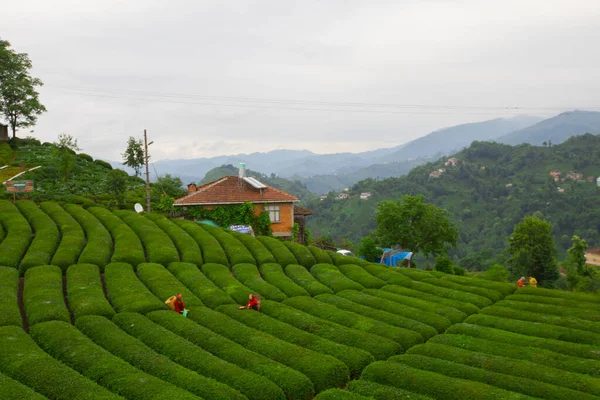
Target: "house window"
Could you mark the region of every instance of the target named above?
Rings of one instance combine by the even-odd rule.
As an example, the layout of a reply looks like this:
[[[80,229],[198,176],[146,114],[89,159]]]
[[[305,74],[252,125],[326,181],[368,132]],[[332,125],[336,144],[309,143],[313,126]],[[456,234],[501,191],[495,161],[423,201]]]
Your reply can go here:
[[[280,206],[278,205],[265,205],[264,210],[269,213],[270,220],[272,223],[275,222],[280,222]]]

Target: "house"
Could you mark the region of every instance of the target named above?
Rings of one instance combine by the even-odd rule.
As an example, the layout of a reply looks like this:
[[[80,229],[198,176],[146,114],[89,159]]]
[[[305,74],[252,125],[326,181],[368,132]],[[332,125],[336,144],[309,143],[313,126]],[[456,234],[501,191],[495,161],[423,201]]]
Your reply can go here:
[[[175,207],[183,207],[198,206],[208,209],[212,209],[218,206],[237,205],[245,203],[254,203],[254,213],[258,214],[264,211],[268,212],[271,220],[271,228],[274,236],[283,237],[291,237],[295,218],[294,204],[300,200],[296,197],[276,188],[264,184],[252,177],[245,177],[242,168],[239,176],[226,176],[214,181],[198,187],[192,184],[188,185],[188,194],[173,203]],[[313,212],[307,213],[302,210],[302,217],[309,215]]]
[[[599,266],[600,268],[600,248],[593,248],[595,249],[590,249],[586,250],[585,254],[586,262],[587,265],[595,266]]]
[[[512,188],[513,186],[513,184],[511,183],[509,183],[504,186],[507,188]]]
[[[8,131],[8,126],[0,123],[0,142],[5,142],[9,140]]]
[[[370,195],[371,197],[371,192],[364,192],[360,194],[360,198],[361,200],[365,200],[369,199]]]
[[[574,173],[576,172],[570,171],[566,176],[564,180],[574,180],[579,181],[583,180],[583,174],[579,173]]]
[[[430,172],[429,177],[432,178],[439,178],[445,170],[446,169],[443,168]]]
[[[549,172],[551,173],[550,174],[554,180],[555,181],[559,181],[560,179],[561,171],[559,170],[553,170]]]
[[[456,166],[458,164],[458,160],[455,158],[450,158],[445,162],[445,166]]]
[[[341,193],[336,196],[336,200],[348,199],[349,196],[348,193],[344,193],[346,192],[342,193]]]

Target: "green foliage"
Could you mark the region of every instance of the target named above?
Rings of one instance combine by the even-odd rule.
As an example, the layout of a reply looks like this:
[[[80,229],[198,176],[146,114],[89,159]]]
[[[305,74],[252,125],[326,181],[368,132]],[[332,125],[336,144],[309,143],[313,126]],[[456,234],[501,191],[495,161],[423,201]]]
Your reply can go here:
[[[70,315],[65,303],[63,294],[62,271],[55,266],[44,265],[31,268],[25,273],[24,279],[23,304],[29,325],[31,326],[44,321],[58,320],[63,321],[70,322]]]
[[[72,204],[68,204],[63,207],[81,226],[84,230],[87,241],[83,250],[79,256],[78,262],[83,263],[95,264],[103,271],[106,264],[109,263],[112,251],[112,239],[110,234],[101,222],[93,215],[79,206]]]
[[[224,227],[232,225],[247,225],[252,226],[256,234],[261,235],[271,235],[271,229],[270,227],[271,223],[268,213],[255,214],[255,205],[251,203],[244,203],[242,204],[235,204],[223,206],[218,206],[209,210],[199,206],[188,207],[188,216],[198,219],[208,219],[216,222],[219,226]]]
[[[296,264],[297,262],[296,258],[292,252],[279,240],[271,237],[261,236],[256,238],[272,253],[275,258],[277,263],[284,267],[290,264]]]
[[[77,139],[70,135],[62,133],[58,137],[58,142],[53,143],[55,146],[53,154],[54,163],[62,179],[65,189],[69,180],[70,180],[73,169],[76,163],[76,151],[80,150],[77,143]]]
[[[295,242],[284,241],[283,243],[292,253],[295,256],[297,264],[301,265],[308,269],[317,263],[315,258],[311,252],[307,247]]]
[[[291,264],[286,266],[284,270],[286,274],[292,281],[306,290],[311,296],[315,296],[319,294],[332,293],[334,292],[328,287],[324,285],[315,279],[307,269],[299,265]]]
[[[137,140],[134,137],[130,136],[128,140],[126,149],[122,156],[123,160],[123,164],[133,169],[134,169],[136,177],[141,175],[141,169],[145,164],[143,143],[141,139]]]
[[[0,265],[17,268],[22,258],[29,246],[31,239],[32,231],[28,222],[14,205],[10,202],[6,200],[0,200],[0,223],[6,232],[4,240],[0,242]]]
[[[51,265],[57,265],[64,271],[71,265],[75,264],[84,247],[86,241],[83,229],[79,223],[58,204],[51,202],[45,202],[40,205],[40,209],[50,216],[60,230],[61,236],[61,241],[51,261]]]
[[[0,398],[10,399],[31,400],[43,400],[47,398],[37,393],[32,389],[4,375],[0,374]]]
[[[506,282],[508,279],[510,274],[505,267],[499,264],[494,264],[485,271],[481,276],[481,278],[492,281],[501,282]]]
[[[595,267],[589,266],[586,265],[586,261],[585,252],[588,247],[587,242],[576,235],[572,239],[573,246],[567,251],[568,255],[568,259],[566,264],[568,285],[570,290],[581,291],[595,292],[600,289],[600,275]]]
[[[105,161],[99,159],[95,159],[97,160],[94,160],[94,163],[99,165],[104,168],[110,170],[114,169],[113,168],[111,164]]]
[[[361,290],[365,288],[362,285],[344,276],[336,266],[329,264],[316,264],[311,268],[310,272],[317,280],[331,289],[335,292],[339,292],[343,290]]]
[[[479,312],[479,308],[475,305],[458,300],[436,295],[434,289],[433,294],[418,290],[420,286],[417,284],[414,288],[410,288],[396,285],[390,285],[384,286],[381,290],[413,298],[421,299],[433,303],[453,308],[469,315]]]
[[[175,244],[183,262],[191,263],[198,265],[202,265],[202,258],[200,249],[198,245],[191,235],[171,221],[165,217],[158,214],[151,213],[149,214],[145,213],[144,216],[152,221],[162,230],[166,233]]]
[[[450,289],[455,290],[461,292],[471,293],[488,299],[492,302],[496,302],[500,300],[504,297],[503,294],[493,289],[487,288],[464,285],[459,284],[446,279],[445,278],[439,279],[429,279],[422,281],[432,285]]]
[[[359,255],[363,256],[365,260],[370,261],[368,262],[373,262],[382,255],[383,251],[377,246],[375,240],[370,236],[365,236],[361,241],[359,249]]]
[[[317,262],[318,263],[324,263],[328,264],[333,262],[327,252],[317,247],[311,245],[306,247],[311,251]]]
[[[315,400],[366,400],[371,399],[371,397],[367,397],[341,389],[329,389],[320,393],[315,397]]]
[[[275,286],[265,281],[261,276],[256,266],[252,264],[238,264],[233,267],[233,272],[236,279],[249,288],[257,293],[260,293],[264,298],[276,301],[284,301],[287,297],[284,293]]]
[[[129,186],[128,182],[129,176],[126,172],[120,169],[113,169],[108,172],[107,179],[105,183],[105,192],[112,195],[117,199],[119,206],[123,206],[125,201],[125,194]]]
[[[438,257],[434,266],[434,269],[441,272],[452,275],[454,272],[452,260],[449,257],[445,256],[441,256],[443,257]]]
[[[0,303],[0,326],[12,325],[20,327],[22,326],[22,322],[18,304],[19,273],[15,268],[0,266],[0,298],[3,300]]]
[[[223,229],[207,225],[203,226],[203,228],[216,239],[224,250],[229,260],[229,265],[233,266],[244,263],[256,265],[256,262],[250,252],[241,242],[231,235],[227,234]]]
[[[226,231],[240,241],[251,253],[259,266],[266,263],[276,263],[275,257],[271,253],[261,242],[254,237],[249,235],[237,232],[231,231]]]
[[[94,162],[94,158],[89,155],[84,153],[80,153],[76,156],[87,161],[91,163],[92,162]]]
[[[272,263],[261,264],[259,268],[260,274],[265,281],[276,287],[288,297],[303,296],[309,296],[309,293],[301,286],[295,283],[287,276],[285,274],[282,267],[278,264]]]
[[[573,299],[562,298],[556,297],[548,297],[529,294],[524,294],[520,289],[519,292],[508,297],[506,297],[506,300],[516,301],[528,303],[534,303],[555,305],[567,307],[572,308],[577,308],[582,309],[577,311],[597,310],[598,305],[597,304],[580,301]]]
[[[199,225],[190,221],[176,219],[172,221],[188,233],[198,244],[202,252],[202,258],[205,263],[213,263],[225,265],[229,265],[227,257],[223,249],[217,240],[209,233]]]
[[[411,280],[418,281],[422,281],[426,279],[436,278],[435,277],[432,272],[427,271],[408,268],[400,267],[393,267],[395,271],[410,278]]]
[[[338,267],[339,271],[343,273],[346,277],[355,282],[361,285],[366,288],[380,288],[388,284],[383,280],[379,278],[372,275],[363,268],[356,265],[348,264],[343,264]]]
[[[31,244],[19,266],[20,273],[23,274],[30,268],[36,266],[49,264],[60,240],[60,234],[58,229],[50,217],[40,210],[36,204],[31,201],[18,201],[17,206],[21,212],[27,219],[33,228],[35,236]]]
[[[449,299],[471,304],[479,308],[483,308],[492,304],[492,301],[485,297],[474,294],[443,287],[439,285],[434,285],[427,282],[411,281],[401,282],[402,286],[420,291]]]
[[[397,400],[401,399],[420,400],[434,400],[430,397],[426,396],[395,387],[380,384],[366,380],[362,379],[349,382],[348,388],[351,392],[373,397],[374,398],[384,400]]]
[[[76,264],[70,266],[66,272],[66,288],[69,308],[73,314],[75,319],[87,315],[97,315],[111,318],[115,313],[105,296],[101,281],[99,268],[95,265],[91,264]]]
[[[233,299],[211,281],[200,271],[196,265],[182,262],[175,262],[168,265],[168,270],[195,295],[207,306],[211,308],[215,308],[224,304],[234,304]]]
[[[363,266],[362,268],[370,274],[390,284],[398,284],[404,281],[410,281],[410,278],[401,274],[396,271],[397,268],[391,268],[381,264],[370,263]]]
[[[442,279],[455,283],[466,286],[474,287],[478,287],[482,288],[489,289],[499,292],[504,296],[510,295],[515,292],[516,288],[514,285],[507,283],[503,281],[497,282],[491,282],[487,280],[483,280],[477,278],[457,276],[446,276]],[[501,268],[505,273],[506,269]]]
[[[581,302],[600,304],[600,297],[596,295],[592,294],[584,293],[575,293],[549,289],[541,288],[524,287],[515,292],[517,294],[524,294],[545,297],[561,298],[562,299],[575,300]]]
[[[202,271],[206,276],[209,279],[217,286],[221,289],[237,303],[245,305],[247,302],[250,294],[253,293],[252,289],[247,287],[233,277],[231,271],[226,266],[213,263],[207,263],[202,266]]]
[[[185,196],[187,192],[183,188],[183,184],[180,178],[178,177],[171,176],[171,174],[164,174],[166,175],[159,176],[156,181],[152,184],[151,193],[151,198],[155,201],[160,198],[165,197],[176,199]]]

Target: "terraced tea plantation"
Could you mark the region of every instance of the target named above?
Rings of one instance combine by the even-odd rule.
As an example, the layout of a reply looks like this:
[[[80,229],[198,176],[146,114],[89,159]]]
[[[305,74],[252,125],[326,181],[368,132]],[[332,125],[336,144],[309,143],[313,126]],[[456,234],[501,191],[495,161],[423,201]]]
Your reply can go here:
[[[182,220],[169,220],[161,216],[50,203],[0,201],[0,399],[263,399],[267,400],[344,399],[591,399],[600,397],[600,297],[534,288],[516,290],[512,285],[418,270],[391,268],[267,237],[256,238]],[[189,313],[187,318],[170,310],[164,300],[181,292]],[[261,312],[238,309],[252,292],[262,296]]]

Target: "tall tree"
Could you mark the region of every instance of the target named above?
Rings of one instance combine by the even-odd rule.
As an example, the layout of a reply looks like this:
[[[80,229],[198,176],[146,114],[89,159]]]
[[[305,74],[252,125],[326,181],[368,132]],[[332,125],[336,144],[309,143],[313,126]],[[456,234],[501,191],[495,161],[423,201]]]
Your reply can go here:
[[[76,151],[80,150],[77,143],[77,139],[70,135],[66,134],[60,134],[58,137],[58,141],[54,143],[56,147],[54,155],[55,161],[58,169],[62,175],[64,187],[66,187],[75,163]]]
[[[127,147],[125,151],[122,155],[124,163],[122,164],[134,169],[135,177],[140,176],[142,167],[145,165],[143,143],[141,139],[137,140],[134,137],[130,136],[127,143]]]
[[[375,234],[381,244],[387,246],[399,245],[404,249],[415,254],[421,252],[426,256],[442,254],[446,254],[449,246],[456,247],[459,231],[449,218],[450,213],[431,204],[425,203],[423,196],[413,196],[405,195],[398,201],[381,201],[377,206],[376,222],[377,226]]]
[[[559,276],[556,259],[556,246],[553,240],[552,233],[552,224],[534,216],[525,217],[523,221],[515,226],[513,233],[508,239],[509,243],[508,252],[510,256],[509,261],[509,269],[513,278],[530,274],[535,277],[542,286],[552,286]]]
[[[38,116],[46,111],[46,107],[39,102],[39,94],[35,88],[43,85],[40,79],[31,77],[29,70],[33,67],[29,57],[26,53],[16,53],[11,47],[10,43],[4,40],[0,40],[0,114],[7,120],[11,127],[12,133],[12,137],[15,138],[17,128],[22,128],[35,125]]]
[[[125,171],[118,169],[114,169],[109,171],[105,189],[107,193],[114,195],[118,202],[119,206],[123,206],[125,198],[125,193],[128,187],[128,183],[129,175]]]

